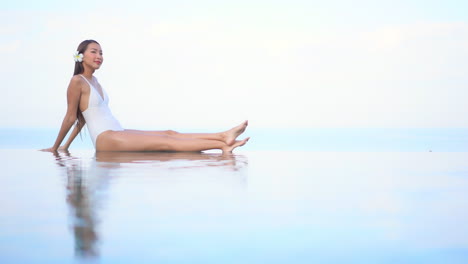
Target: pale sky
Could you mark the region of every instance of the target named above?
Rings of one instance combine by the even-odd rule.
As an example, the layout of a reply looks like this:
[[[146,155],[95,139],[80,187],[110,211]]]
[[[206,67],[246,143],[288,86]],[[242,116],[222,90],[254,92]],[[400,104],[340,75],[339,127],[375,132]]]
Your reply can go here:
[[[224,128],[248,119],[251,125],[261,128],[367,127],[468,127],[468,1],[343,1],[269,1],[265,0],[235,1],[80,1],[74,2],[47,1],[11,1],[0,6],[0,80],[3,99],[0,108],[0,127],[59,127],[66,110],[66,89],[74,67],[72,55],[83,39],[94,39],[101,43],[104,54],[104,64],[95,74],[109,95],[111,110],[126,128],[145,129],[197,128]]]

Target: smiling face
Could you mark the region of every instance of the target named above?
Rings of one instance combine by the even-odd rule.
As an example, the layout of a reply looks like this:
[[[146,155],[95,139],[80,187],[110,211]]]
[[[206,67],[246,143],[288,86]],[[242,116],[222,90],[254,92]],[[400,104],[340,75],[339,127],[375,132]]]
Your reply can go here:
[[[100,68],[103,62],[102,50],[99,44],[95,43],[89,43],[89,44],[83,54],[83,62],[82,62],[84,67],[88,67],[95,70]]]

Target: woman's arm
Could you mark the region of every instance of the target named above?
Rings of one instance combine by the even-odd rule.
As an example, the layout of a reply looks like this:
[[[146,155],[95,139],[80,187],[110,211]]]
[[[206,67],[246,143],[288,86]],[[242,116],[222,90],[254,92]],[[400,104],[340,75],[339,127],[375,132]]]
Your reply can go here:
[[[79,105],[81,94],[81,88],[82,86],[79,78],[75,78],[75,75],[71,80],[69,86],[67,90],[67,111],[62,123],[61,127],[55,142],[53,146],[47,149],[43,149],[43,151],[50,151],[54,152],[57,151],[60,145],[72,126],[75,122],[77,118],[77,111],[79,111]],[[82,125],[81,128],[77,129],[77,133],[72,133],[70,136],[71,140],[66,144],[70,145],[73,140],[81,129]]]
[[[80,124],[76,124],[72,132],[68,138],[67,142],[62,146],[58,148],[60,149],[58,150],[68,150],[69,147],[76,137],[80,132],[83,127],[84,127],[85,123],[78,123]]]

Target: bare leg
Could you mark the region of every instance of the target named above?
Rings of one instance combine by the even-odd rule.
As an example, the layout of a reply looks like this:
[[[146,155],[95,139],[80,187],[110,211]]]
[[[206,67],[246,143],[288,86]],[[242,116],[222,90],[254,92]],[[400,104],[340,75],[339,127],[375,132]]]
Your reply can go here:
[[[195,138],[183,138],[163,135],[144,133],[139,133],[128,131],[106,131],[99,135],[97,139],[96,148],[99,151],[178,151],[182,152],[187,151],[201,151],[215,149],[219,149],[223,151],[223,153],[230,153],[236,148],[245,144],[249,138],[239,141],[235,141],[232,145],[228,145],[224,142],[219,140],[215,140]]]
[[[239,125],[228,130],[223,132],[215,133],[181,133],[174,131],[170,130],[164,131],[154,131],[132,130],[125,130],[125,131],[133,133],[152,135],[169,136],[177,138],[186,139],[202,139],[222,141],[228,145],[233,145],[235,142],[238,136],[242,134],[245,130],[248,124],[248,120]]]

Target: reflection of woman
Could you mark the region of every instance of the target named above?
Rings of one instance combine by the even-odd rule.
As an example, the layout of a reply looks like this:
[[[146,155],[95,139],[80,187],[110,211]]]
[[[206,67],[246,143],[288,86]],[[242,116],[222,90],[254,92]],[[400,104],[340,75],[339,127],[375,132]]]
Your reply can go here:
[[[124,163],[133,163],[153,161],[160,162],[169,162],[178,160],[191,161],[190,166],[179,167],[182,168],[205,167],[223,167],[234,171],[244,166],[247,162],[243,160],[243,156],[230,154],[228,155],[209,154],[196,152],[96,152],[95,155],[96,161],[103,163],[115,163],[119,164]],[[202,161],[197,167],[196,161]]]
[[[107,94],[93,75],[95,70],[99,69],[103,61],[102,51],[99,43],[93,40],[85,40],[78,46],[78,50],[75,56],[75,70],[67,91],[68,108],[59,133],[53,147],[43,150],[48,151],[56,151],[75,122],[78,121],[63,149],[68,149],[71,143],[86,123],[95,148],[99,151],[200,151],[212,149],[219,149],[226,153],[232,152],[237,147],[244,145],[249,139],[237,140],[238,136],[244,132],[247,126],[247,121],[227,131],[218,133],[180,133],[173,131],[145,131],[124,129],[114,117],[108,107],[108,98]]]
[[[194,168],[218,167],[234,171],[234,175],[227,173],[230,178],[217,177],[218,180],[234,179],[229,186],[240,186],[245,187],[246,179],[243,174],[239,174],[238,170],[244,167],[248,162],[241,156],[237,155],[205,154],[206,153],[185,152],[95,152],[95,159],[85,160],[71,156],[70,152],[66,151],[62,153],[54,152],[59,166],[65,169],[66,186],[67,194],[66,199],[69,206],[75,245],[75,254],[80,257],[90,257],[99,255],[97,245],[99,234],[97,227],[99,220],[98,208],[101,208],[102,200],[103,189],[107,189],[110,177],[117,175],[122,164],[129,163],[140,164],[144,167],[150,162],[161,165],[164,171],[167,167],[173,171],[177,169],[185,175],[184,170],[188,168],[191,173]],[[150,173],[155,173],[153,168]],[[188,161],[180,163],[178,161]]]
[[[59,165],[66,168],[66,176],[67,202],[68,202],[72,219],[72,225],[75,242],[75,252],[77,256],[84,257],[91,257],[98,255],[96,247],[98,236],[96,230],[96,203],[98,199],[95,196],[98,187],[102,186],[101,180],[105,177],[90,177],[87,174],[87,166],[78,159],[71,158],[69,153],[65,151],[65,156],[61,156],[57,153],[55,153]]]

